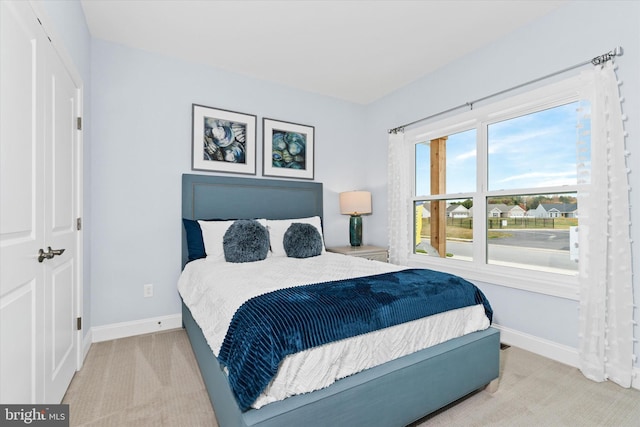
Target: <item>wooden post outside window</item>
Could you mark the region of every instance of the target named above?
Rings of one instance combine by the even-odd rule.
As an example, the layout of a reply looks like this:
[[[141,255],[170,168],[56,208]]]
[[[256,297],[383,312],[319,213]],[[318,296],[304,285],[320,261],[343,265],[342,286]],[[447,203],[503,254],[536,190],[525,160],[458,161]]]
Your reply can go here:
[[[446,142],[448,137],[441,137],[430,141],[430,171],[431,195],[446,194]],[[431,212],[431,224],[430,228],[431,236],[431,246],[436,249],[441,257],[446,257],[446,200],[433,200],[430,202]]]

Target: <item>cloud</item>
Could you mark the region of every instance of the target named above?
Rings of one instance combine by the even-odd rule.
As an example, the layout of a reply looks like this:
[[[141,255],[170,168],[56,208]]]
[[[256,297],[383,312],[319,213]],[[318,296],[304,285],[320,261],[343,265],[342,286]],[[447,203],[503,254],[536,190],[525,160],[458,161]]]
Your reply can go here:
[[[504,151],[516,151],[520,153],[528,148],[527,143],[536,143],[541,140],[548,141],[557,140],[565,129],[548,127],[544,129],[527,132],[510,133],[500,137],[500,136],[489,139],[488,148],[488,154],[495,154]],[[510,132],[509,128],[504,131]]]
[[[556,172],[552,173],[546,172],[532,172],[508,176],[497,181],[491,186],[507,183],[521,182],[523,184],[517,185],[510,185],[509,188],[514,188],[519,187],[523,188],[532,187],[550,187],[568,185],[575,185],[576,181],[576,171],[574,170]]]
[[[474,149],[467,151],[457,155],[454,157],[454,161],[464,161],[470,158],[475,158],[477,154],[477,151],[474,147]]]

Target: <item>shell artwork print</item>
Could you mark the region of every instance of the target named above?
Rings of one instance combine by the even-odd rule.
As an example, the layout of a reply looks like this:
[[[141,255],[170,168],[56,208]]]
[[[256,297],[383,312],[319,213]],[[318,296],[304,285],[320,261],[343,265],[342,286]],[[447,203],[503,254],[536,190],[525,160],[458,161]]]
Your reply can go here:
[[[265,118],[263,118],[263,175],[286,178],[307,179],[314,179],[315,126],[311,126]]]
[[[306,169],[306,135],[302,133],[277,130],[274,129],[272,136],[272,166],[276,168],[280,168],[297,169],[302,170]]]
[[[204,116],[204,131],[203,160],[208,161],[216,161],[234,163],[246,163],[246,132],[247,124],[218,119]]]

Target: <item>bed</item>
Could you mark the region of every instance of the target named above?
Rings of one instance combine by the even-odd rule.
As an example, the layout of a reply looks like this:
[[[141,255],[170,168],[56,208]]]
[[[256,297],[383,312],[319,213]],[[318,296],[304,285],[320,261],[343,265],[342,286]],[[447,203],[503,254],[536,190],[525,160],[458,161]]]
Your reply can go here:
[[[492,327],[461,336],[389,361],[343,378],[324,388],[266,404],[258,409],[241,410],[230,385],[227,375],[213,352],[203,329],[196,321],[191,310],[183,301],[182,309],[183,321],[220,427],[251,426],[325,426],[329,425],[370,426],[402,426],[407,425],[495,381],[499,371],[499,332]],[[242,219],[265,218],[272,220],[295,218],[322,217],[322,204],[323,192],[322,183],[184,174],[182,184],[182,217],[188,219]],[[183,229],[182,267],[187,264],[189,251],[187,239]]]

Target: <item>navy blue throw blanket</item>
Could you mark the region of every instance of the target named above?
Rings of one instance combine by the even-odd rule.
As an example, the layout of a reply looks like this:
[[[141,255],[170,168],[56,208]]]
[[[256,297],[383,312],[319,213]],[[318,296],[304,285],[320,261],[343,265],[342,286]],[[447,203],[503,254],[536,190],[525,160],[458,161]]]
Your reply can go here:
[[[219,361],[227,367],[229,382],[242,411],[247,410],[276,374],[280,363],[285,356],[313,347],[454,309],[480,304],[484,305],[486,315],[492,321],[492,308],[483,294],[476,286],[457,276],[425,269],[410,269],[397,272],[290,288],[275,291],[252,298],[243,304],[234,315],[219,354]]]

